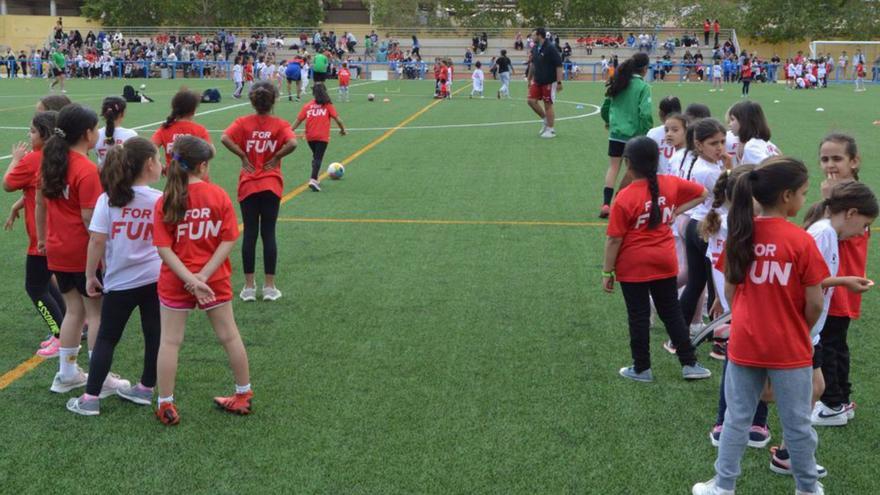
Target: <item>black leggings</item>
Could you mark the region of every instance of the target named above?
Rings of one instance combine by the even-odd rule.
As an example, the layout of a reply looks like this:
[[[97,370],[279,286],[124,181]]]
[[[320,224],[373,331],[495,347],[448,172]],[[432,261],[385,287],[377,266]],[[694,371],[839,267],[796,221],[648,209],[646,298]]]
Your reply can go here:
[[[321,167],[324,155],[328,146],[328,142],[320,141],[308,141],[308,144],[313,154],[311,179],[316,180],[318,179],[318,175]]]
[[[48,268],[46,256],[28,255],[26,262],[25,290],[51,333],[57,337],[60,335],[60,325],[66,311],[66,307],[59,289],[52,281],[52,274]]]
[[[700,299],[704,289],[708,286],[708,303],[710,307],[714,301],[714,284],[711,275],[711,262],[706,256],[708,244],[702,238],[699,233],[699,221],[691,219],[687,225],[685,235],[685,241],[688,276],[687,284],[681,295],[680,304],[686,325],[690,325],[693,320]]]
[[[751,81],[751,78],[743,78],[742,81],[742,94],[744,95],[748,95]]]
[[[677,297],[677,276],[665,279],[646,282],[621,282],[620,286],[625,300],[628,316],[631,352],[635,371],[639,373],[650,368],[650,302],[652,298],[657,312],[664,324],[682,365],[692,365],[696,363],[695,350],[689,339],[688,327],[682,316]]]
[[[277,261],[276,225],[280,206],[280,198],[274,193],[270,191],[261,191],[250,195],[240,202],[244,228],[242,247],[242,255],[244,274],[255,274],[255,261],[257,237],[261,237],[263,248],[264,274],[274,275]]]
[[[851,318],[833,316],[829,315],[821,332],[820,342],[822,350],[822,371],[826,386],[825,390],[821,398],[822,402],[831,407],[849,404],[852,384],[849,380],[850,368],[850,353],[847,342],[847,336]]]
[[[115,348],[120,339],[130,317],[135,308],[139,308],[142,330],[144,338],[144,351],[143,370],[140,382],[147,387],[155,387],[157,371],[157,359],[160,342],[160,308],[157,290],[157,283],[132,289],[108,292],[104,295],[101,316],[101,321],[96,343],[90,361],[89,372],[86,393],[96,396],[100,394],[102,387],[111,367]]]

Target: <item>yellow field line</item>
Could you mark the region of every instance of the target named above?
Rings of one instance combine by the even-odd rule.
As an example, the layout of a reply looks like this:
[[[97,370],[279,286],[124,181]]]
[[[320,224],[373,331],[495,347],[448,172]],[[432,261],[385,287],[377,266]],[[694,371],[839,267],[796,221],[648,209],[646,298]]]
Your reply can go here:
[[[0,390],[4,389],[12,383],[20,378],[36,367],[46,359],[39,356],[33,356],[13,369],[1,376],[0,377]]]
[[[472,220],[412,219],[370,219],[366,218],[358,219],[328,218],[290,217],[280,217],[276,220],[280,222],[303,223],[344,223],[367,224],[408,224],[431,225],[482,225],[505,226],[545,226],[568,227],[606,227],[608,223],[596,222],[549,221],[506,221]]]

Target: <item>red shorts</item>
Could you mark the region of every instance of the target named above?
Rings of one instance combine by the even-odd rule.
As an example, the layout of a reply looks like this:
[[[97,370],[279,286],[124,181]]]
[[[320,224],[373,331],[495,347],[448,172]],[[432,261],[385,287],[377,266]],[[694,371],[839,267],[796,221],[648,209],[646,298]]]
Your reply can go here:
[[[533,100],[542,100],[546,103],[554,104],[556,93],[556,84],[554,83],[543,85],[539,85],[533,82],[529,86],[528,95],[528,99]]]
[[[161,305],[168,309],[179,311],[189,311],[197,308],[203,310],[209,310],[230,302],[233,297],[232,285],[230,279],[219,280],[208,284],[215,293],[215,301],[207,305],[203,305],[199,304],[195,296],[186,290],[182,281],[173,275],[166,278],[161,276],[158,283],[158,294]]]

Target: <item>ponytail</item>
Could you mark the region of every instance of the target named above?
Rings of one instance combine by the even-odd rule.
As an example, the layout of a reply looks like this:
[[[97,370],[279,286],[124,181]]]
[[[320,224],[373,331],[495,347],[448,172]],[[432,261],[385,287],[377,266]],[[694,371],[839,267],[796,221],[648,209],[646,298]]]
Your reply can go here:
[[[687,150],[685,156],[691,152],[692,158],[685,178],[690,181],[695,164],[699,157],[696,147],[696,142],[702,142],[719,133],[725,133],[726,129],[720,122],[712,118],[705,118],[696,121],[687,127],[686,138],[687,136]]]
[[[662,223],[662,212],[659,203],[659,186],[657,176],[657,172],[659,161],[659,150],[655,141],[645,136],[639,136],[628,141],[625,147],[623,155],[629,168],[637,177],[646,179],[651,197],[651,208],[649,214],[648,229],[654,229]]]
[[[210,145],[202,139],[189,135],[182,135],[175,139],[173,147],[173,157],[167,171],[167,177],[163,199],[163,213],[164,223],[175,224],[183,222],[188,204],[188,192],[189,176],[198,174],[198,165],[209,161],[213,156],[213,151]]]
[[[58,114],[56,125],[51,136],[44,145],[41,165],[42,191],[46,198],[54,199],[62,196],[67,185],[67,177],[70,147],[76,144],[85,137],[86,133],[97,125],[98,121],[97,115],[91,110],[78,104],[71,104],[64,107]]]
[[[122,145],[115,145],[108,150],[100,176],[102,186],[107,193],[110,206],[123,207],[132,201],[135,195],[133,185],[142,173],[146,162],[156,156],[157,150],[154,144],[146,138],[140,137],[132,137]]]
[[[733,170],[727,170],[723,171],[717,180],[713,189],[713,199],[712,208],[699,226],[701,237],[708,242],[709,237],[720,231],[722,220],[721,215],[718,211],[726,204],[731,201],[735,183],[742,176],[755,169],[753,165],[742,165]]]
[[[782,156],[774,156],[764,160],[761,165],[738,178],[734,185],[732,203],[728,217],[729,234],[726,244],[726,258],[725,275],[728,282],[735,284],[743,283],[750,265],[754,260],[753,238],[754,232],[754,200],[764,207],[771,207],[778,204],[781,195],[785,190],[795,191],[801,188],[808,181],[808,171],[803,162],[793,158]]]
[[[106,123],[104,141],[109,147],[114,144],[115,121],[125,112],[126,107],[126,103],[123,98],[116,96],[111,96],[104,99],[102,105],[101,114],[104,118]]]
[[[647,54],[642,53],[638,53],[626,60],[615,70],[615,74],[607,84],[606,96],[613,98],[627,89],[634,75],[639,74],[649,66],[650,60]]]
[[[185,88],[181,88],[172,99],[171,105],[172,109],[171,113],[161,127],[168,128],[178,120],[183,117],[194,114],[200,102],[200,96],[196,93]]]

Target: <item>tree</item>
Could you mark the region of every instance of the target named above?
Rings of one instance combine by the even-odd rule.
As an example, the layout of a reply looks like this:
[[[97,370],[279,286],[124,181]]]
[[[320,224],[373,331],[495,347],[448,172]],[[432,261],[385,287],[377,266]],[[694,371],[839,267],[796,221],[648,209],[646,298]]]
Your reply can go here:
[[[117,26],[152,26],[156,25],[197,26],[317,26],[323,18],[323,3],[319,0],[302,0],[295,3],[295,7],[287,0],[249,0],[245,2],[238,0],[192,0],[188,2],[181,2],[177,0],[85,0],[82,10],[83,15],[91,19],[100,20],[106,25]]]

